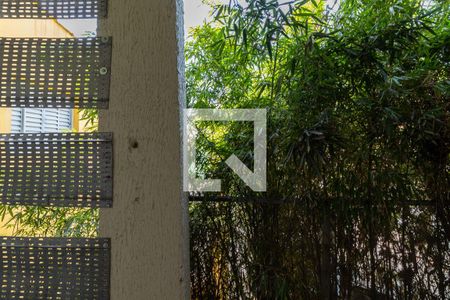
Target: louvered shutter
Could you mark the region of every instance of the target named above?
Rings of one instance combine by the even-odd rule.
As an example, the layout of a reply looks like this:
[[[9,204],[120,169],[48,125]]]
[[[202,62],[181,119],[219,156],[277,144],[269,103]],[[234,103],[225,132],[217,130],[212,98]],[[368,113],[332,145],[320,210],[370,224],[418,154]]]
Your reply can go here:
[[[43,109],[43,132],[61,132],[68,131],[72,129],[72,114],[71,110],[67,109]]]
[[[23,205],[77,207],[112,207],[112,135],[108,133],[54,133],[71,127],[72,113],[64,108],[108,108],[111,50],[111,38],[29,39],[0,37],[0,107],[12,108],[12,134],[0,134],[0,203],[6,205]],[[0,298],[9,300],[22,299],[89,299],[108,300],[110,296],[110,238],[26,238],[0,237]],[[106,17],[106,0],[70,0],[66,1],[44,0],[29,1],[19,0],[0,0],[0,18],[19,18],[34,19],[63,18],[68,19]]]
[[[55,132],[68,131],[72,129],[73,122],[72,110],[68,109],[59,109],[57,114],[58,120],[58,126],[56,131],[52,131]],[[47,116],[45,124],[48,124],[47,120]],[[44,130],[47,132],[51,131],[50,129],[48,130]]]
[[[43,115],[43,131],[41,132],[59,132],[58,119],[59,110],[55,110],[45,109],[42,111]]]
[[[43,115],[43,109],[24,109],[23,112],[23,132],[32,133],[38,133],[43,132],[43,124],[44,120]]]
[[[12,111],[12,120],[11,133],[40,133],[49,132],[53,133],[60,132],[66,132],[72,130],[72,111],[68,109],[37,109],[27,108],[29,109],[14,108]]]
[[[11,113],[12,117],[11,122],[11,132],[14,133],[19,133],[23,131],[23,109],[19,108],[13,108]]]

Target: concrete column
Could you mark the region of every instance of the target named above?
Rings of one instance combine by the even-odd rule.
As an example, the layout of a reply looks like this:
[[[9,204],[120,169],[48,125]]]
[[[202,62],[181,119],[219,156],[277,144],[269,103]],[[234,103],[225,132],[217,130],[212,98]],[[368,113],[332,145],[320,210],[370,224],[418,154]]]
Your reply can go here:
[[[113,54],[110,110],[100,112],[100,130],[114,132],[114,209],[102,209],[100,220],[100,236],[112,238],[112,300],[185,299],[189,298],[189,271],[187,202],[182,193],[181,131],[180,120],[181,109],[184,105],[184,74],[182,0],[109,0],[109,12],[108,19],[100,21],[100,34],[113,36]]]

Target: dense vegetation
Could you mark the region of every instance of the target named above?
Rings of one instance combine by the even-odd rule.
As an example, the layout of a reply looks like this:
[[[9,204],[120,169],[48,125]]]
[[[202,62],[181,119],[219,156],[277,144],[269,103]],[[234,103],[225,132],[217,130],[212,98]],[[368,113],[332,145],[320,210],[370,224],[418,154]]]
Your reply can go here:
[[[203,123],[198,125],[201,132],[199,158],[202,174],[209,178],[224,178],[225,197],[204,194],[204,203],[191,204],[191,263],[192,297],[198,299],[349,299],[364,294],[374,299],[448,299],[450,293],[449,110],[450,76],[450,22],[448,1],[356,0],[341,1],[331,8],[321,1],[287,1],[248,0],[244,5],[236,1],[214,7],[214,21],[195,29],[186,45],[188,106],[199,108],[268,108],[269,118],[268,193],[254,194],[221,162],[234,153],[252,167],[252,127],[243,124]]]

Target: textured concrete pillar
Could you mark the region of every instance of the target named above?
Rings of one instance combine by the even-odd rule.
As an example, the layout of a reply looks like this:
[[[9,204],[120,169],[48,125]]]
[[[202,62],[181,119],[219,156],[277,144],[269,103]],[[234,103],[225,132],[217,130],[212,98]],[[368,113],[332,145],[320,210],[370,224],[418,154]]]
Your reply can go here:
[[[188,264],[188,236],[187,205],[182,193],[180,110],[184,105],[183,73],[184,69],[183,47],[182,0],[109,0],[109,12],[108,19],[100,21],[99,34],[113,36],[113,54],[110,110],[100,112],[100,131],[113,131],[115,152],[114,159],[114,208],[101,210],[100,227],[100,236],[112,238],[112,300],[185,299],[189,297]]]

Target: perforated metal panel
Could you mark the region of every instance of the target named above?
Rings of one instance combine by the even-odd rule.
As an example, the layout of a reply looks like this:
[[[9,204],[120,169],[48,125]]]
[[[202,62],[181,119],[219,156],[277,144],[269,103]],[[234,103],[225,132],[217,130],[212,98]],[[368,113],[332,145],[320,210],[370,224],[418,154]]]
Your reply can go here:
[[[38,134],[0,134],[0,201],[5,204],[51,206],[82,207],[112,207],[112,135],[105,133],[93,133],[79,134],[71,133],[49,134]]]
[[[0,237],[1,245],[1,264],[0,269],[1,283],[0,298],[9,300],[18,299],[36,300],[40,299],[44,300],[55,299],[68,300],[72,299],[87,300],[105,300],[109,299],[110,251],[110,239],[75,239],[53,238],[22,238]]]
[[[0,18],[41,18],[80,19],[89,18],[106,17],[107,13],[107,0],[0,0]]]
[[[0,107],[69,108],[107,108],[109,97],[111,56],[111,38],[104,37],[102,38],[65,38],[61,39],[15,38],[0,38]]]

